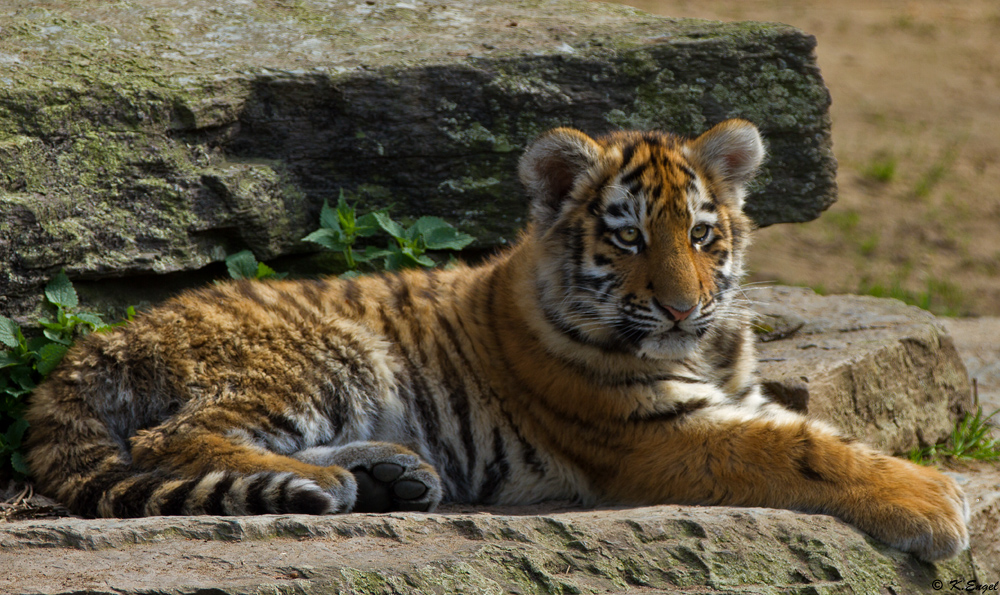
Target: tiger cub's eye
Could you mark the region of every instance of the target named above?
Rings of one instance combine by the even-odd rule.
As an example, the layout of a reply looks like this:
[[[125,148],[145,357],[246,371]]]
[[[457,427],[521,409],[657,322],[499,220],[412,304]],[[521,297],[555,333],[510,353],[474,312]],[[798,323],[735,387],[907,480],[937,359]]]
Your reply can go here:
[[[620,229],[615,232],[616,237],[620,243],[629,246],[636,245],[642,237],[637,227],[626,227]]]
[[[708,224],[698,224],[692,228],[690,233],[693,243],[701,243],[708,239],[711,228]]]

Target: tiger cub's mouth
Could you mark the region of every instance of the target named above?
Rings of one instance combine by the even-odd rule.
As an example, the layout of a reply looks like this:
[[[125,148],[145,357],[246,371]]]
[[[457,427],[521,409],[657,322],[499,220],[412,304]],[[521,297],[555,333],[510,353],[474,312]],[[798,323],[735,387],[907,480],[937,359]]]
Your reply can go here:
[[[698,346],[698,342],[708,331],[712,322],[712,309],[707,310],[700,304],[677,316],[669,309],[660,307],[654,300],[648,314],[638,315],[634,312],[624,315],[618,327],[619,333],[630,343],[635,346],[635,354],[640,357],[654,359],[684,359]]]

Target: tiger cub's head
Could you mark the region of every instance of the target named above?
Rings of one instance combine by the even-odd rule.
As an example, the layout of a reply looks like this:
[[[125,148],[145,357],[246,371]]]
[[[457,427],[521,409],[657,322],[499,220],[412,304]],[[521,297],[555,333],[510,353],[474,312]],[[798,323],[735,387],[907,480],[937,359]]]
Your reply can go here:
[[[694,140],[660,132],[615,132],[595,139],[569,127],[552,130],[535,141],[523,155],[518,172],[531,197],[532,231],[541,246],[536,284],[545,319],[570,340],[606,350],[657,359],[681,359],[695,349],[701,338],[720,322],[737,318],[733,300],[743,269],[743,258],[751,225],[742,210],[746,187],[764,158],[764,146],[755,125],[738,119],[723,121]]]

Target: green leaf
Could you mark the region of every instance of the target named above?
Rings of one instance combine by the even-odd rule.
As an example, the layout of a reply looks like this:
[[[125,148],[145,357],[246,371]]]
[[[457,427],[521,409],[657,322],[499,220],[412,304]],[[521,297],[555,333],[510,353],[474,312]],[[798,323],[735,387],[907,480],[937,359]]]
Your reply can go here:
[[[348,245],[344,240],[342,231],[337,229],[322,228],[311,233],[301,240],[318,244],[328,249],[336,251],[343,251]]]
[[[405,267],[403,262],[404,254],[400,251],[391,251],[386,257],[384,264],[386,270],[393,271],[399,270]]]
[[[19,417],[12,423],[5,434],[6,444],[11,448],[16,449],[20,447],[23,436],[29,425],[26,419]]]
[[[44,377],[51,373],[61,360],[68,350],[68,346],[57,343],[51,343],[41,348],[39,352],[39,360],[36,366],[37,371]]]
[[[227,257],[225,260],[231,278],[236,279],[251,279],[255,278],[258,266],[257,260],[252,252],[248,250],[244,250]]]
[[[256,275],[256,279],[281,279],[287,276],[287,273],[277,273],[274,269],[263,263],[259,263]]]
[[[0,352],[0,369],[19,364],[23,363],[21,359],[13,355],[8,352]]]
[[[342,190],[340,192],[337,208],[337,214],[340,227],[349,235],[354,231],[355,225],[355,209],[349,205],[347,203]]]
[[[19,326],[12,320],[4,316],[0,316],[0,343],[14,349],[19,346],[19,337],[22,336]]]
[[[72,284],[64,270],[63,270],[47,283],[45,290],[46,297],[50,303],[67,308],[75,308],[78,304],[78,296]]]
[[[341,231],[337,210],[331,208],[328,202],[324,199],[324,204],[320,216],[320,222],[321,228],[330,229],[339,232]],[[343,192],[341,189],[340,200],[343,200]]]
[[[103,321],[102,317],[95,313],[87,312],[79,312],[73,316],[79,321],[90,325],[95,330],[100,330],[110,326]]]
[[[420,266],[433,267],[435,263],[428,257],[422,254],[422,251],[416,251],[410,246],[406,246],[398,252],[393,254],[393,264],[396,268],[396,270],[406,268],[416,268]]]
[[[48,338],[42,336],[40,337],[34,337],[28,340],[27,343],[28,351],[36,353],[43,347],[51,342]]]
[[[473,241],[473,237],[457,230],[452,225],[440,218],[425,216],[417,220],[413,227],[423,236],[425,244],[428,249],[437,250],[447,249],[452,250],[459,250],[465,247]]]
[[[29,475],[29,470],[23,456],[21,452],[13,452],[11,455],[11,465],[15,471],[23,475]]]
[[[43,332],[44,337],[48,339],[53,342],[68,345],[72,342],[70,338],[63,337],[65,333],[61,332],[62,327],[60,327],[59,330],[45,329]]]
[[[377,219],[376,215],[381,214],[387,217],[387,211],[383,209],[379,211],[368,213],[357,219],[355,226],[355,235],[359,237],[370,237],[376,234],[380,231],[381,227]]]
[[[380,227],[396,239],[402,239],[407,237],[406,230],[397,222],[391,219],[385,211],[373,213],[373,215]]]
[[[339,275],[338,278],[343,279],[349,279],[359,277],[362,273],[356,270],[349,270]]]
[[[373,246],[367,246],[363,253],[356,253],[354,257],[357,262],[367,262],[387,256],[395,251],[385,248],[380,248]]]
[[[35,388],[36,384],[33,378],[33,370],[25,366],[26,367],[15,367],[11,369],[10,375],[10,379],[20,387],[21,391],[17,391],[20,393],[29,392]]]

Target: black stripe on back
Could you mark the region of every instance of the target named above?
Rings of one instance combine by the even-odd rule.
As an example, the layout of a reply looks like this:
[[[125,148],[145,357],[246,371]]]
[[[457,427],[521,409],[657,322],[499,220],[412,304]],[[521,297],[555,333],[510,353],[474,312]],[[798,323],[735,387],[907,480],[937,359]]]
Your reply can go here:
[[[344,300],[354,311],[360,315],[365,314],[365,307],[361,299],[361,293],[356,280],[354,279],[349,279],[345,282],[344,295]]]
[[[401,276],[395,276],[392,291],[392,298],[395,304],[397,311],[401,312],[412,308],[413,304],[413,299],[409,282]]]
[[[303,296],[311,308],[310,311],[303,310],[303,314],[316,318],[319,312],[325,310],[327,285],[325,281],[310,279],[300,280],[298,287],[299,294]]]
[[[270,309],[270,307],[265,301],[260,294],[256,282],[249,280],[239,280],[234,283],[234,287],[239,295],[251,301],[265,309]]]

